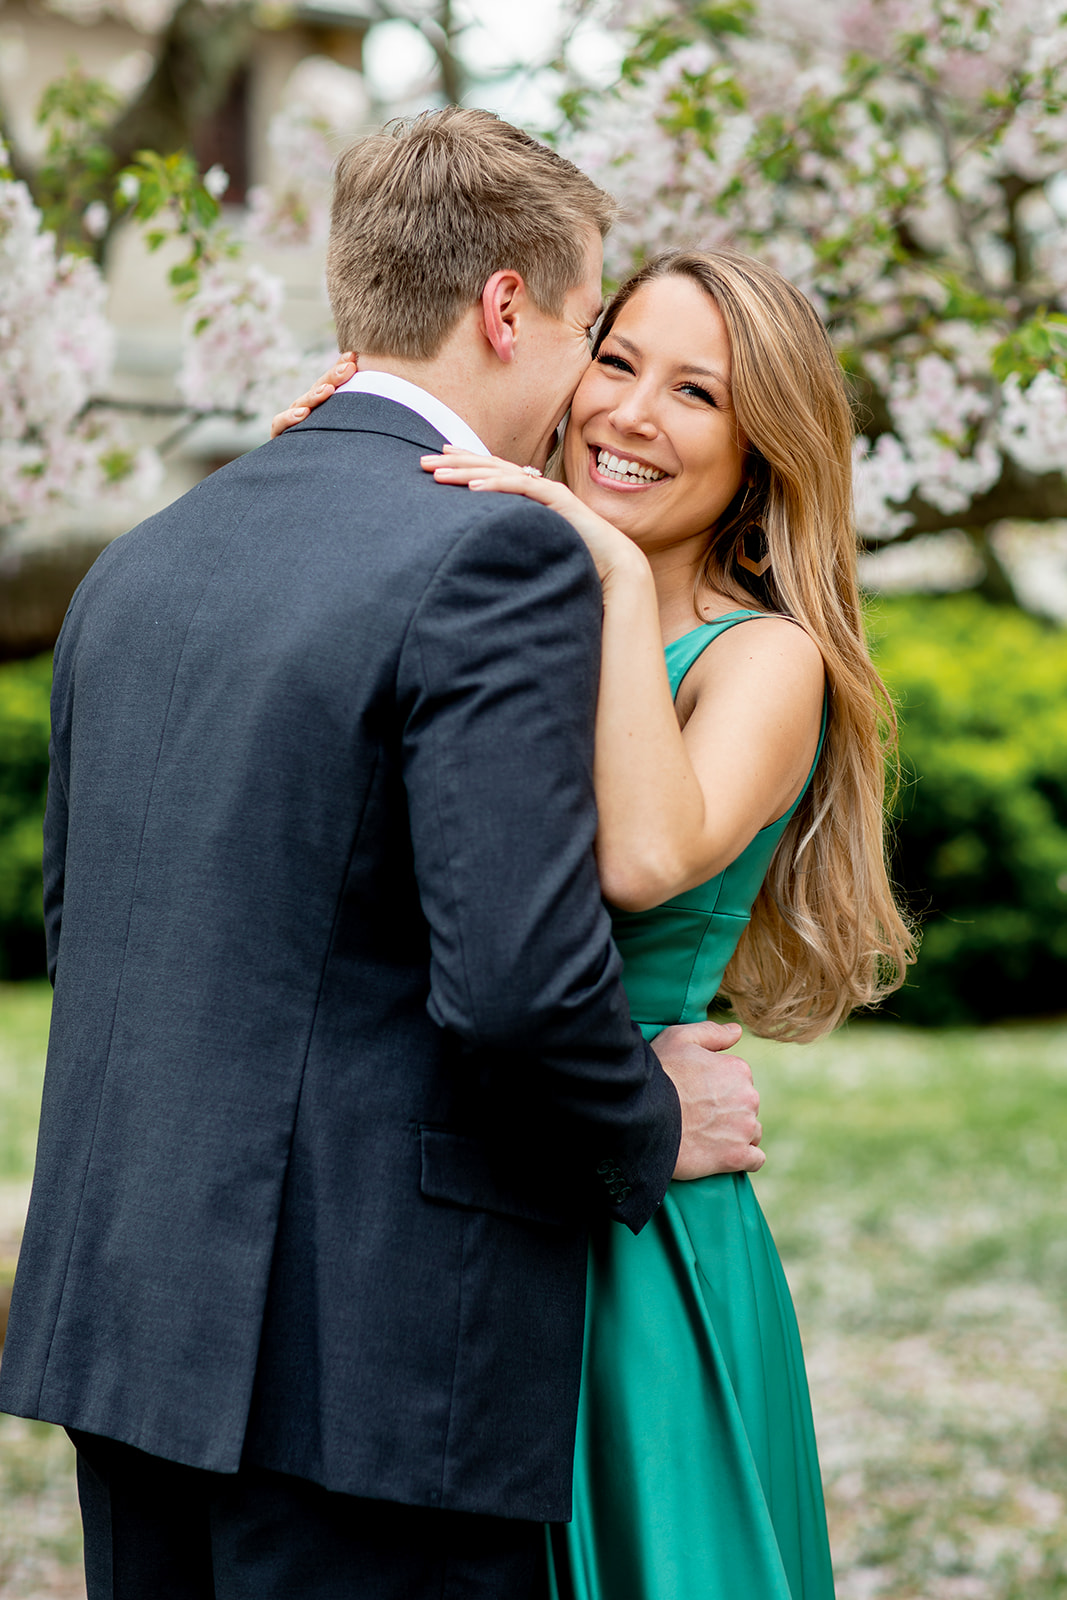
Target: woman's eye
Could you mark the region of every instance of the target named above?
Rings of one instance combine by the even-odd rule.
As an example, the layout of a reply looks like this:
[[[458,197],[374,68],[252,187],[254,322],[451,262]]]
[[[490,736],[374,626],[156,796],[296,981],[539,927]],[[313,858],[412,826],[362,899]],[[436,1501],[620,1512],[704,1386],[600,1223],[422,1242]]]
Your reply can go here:
[[[717,405],[715,398],[706,390],[694,383],[687,383],[681,386],[681,392],[689,394],[713,407]]]
[[[633,371],[629,363],[619,356],[604,352],[600,352],[596,358],[598,364],[628,373]]]

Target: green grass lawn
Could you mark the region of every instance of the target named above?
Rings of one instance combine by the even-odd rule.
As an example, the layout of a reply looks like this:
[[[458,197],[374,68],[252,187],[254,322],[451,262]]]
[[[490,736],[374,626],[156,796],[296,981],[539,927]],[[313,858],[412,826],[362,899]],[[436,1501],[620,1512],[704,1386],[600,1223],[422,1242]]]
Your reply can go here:
[[[747,1051],[762,1090],[767,1165],[756,1183],[790,1275],[805,1338],[841,1600],[1062,1600],[1067,1590],[1067,1240],[1063,1185],[1067,1122],[1067,1024],[926,1032],[867,1022],[812,1047],[774,1047],[755,1040]]]
[[[762,1092],[767,1164],[756,1185],[786,1262],[805,1336],[841,1600],[1061,1600],[1067,1589],[1067,1239],[1062,1179],[1067,1128],[1067,1023],[931,1032],[868,1022],[804,1049],[745,1041]],[[59,1431],[0,1418],[0,1594],[13,1597],[78,1596],[78,1539],[69,1447]],[[0,1191],[11,1209],[26,1194],[49,998],[44,985],[0,986]]]
[[[51,991],[47,981],[43,980],[18,984],[0,984],[0,1183],[28,1180],[32,1175]]]
[[[0,1594],[7,1600],[76,1600],[85,1594],[81,1571],[81,1538],[73,1474],[73,1451],[64,1432],[51,1426],[0,1416]],[[46,981],[16,985],[0,984],[0,1311],[5,1310],[20,1226],[32,1174],[51,990]]]

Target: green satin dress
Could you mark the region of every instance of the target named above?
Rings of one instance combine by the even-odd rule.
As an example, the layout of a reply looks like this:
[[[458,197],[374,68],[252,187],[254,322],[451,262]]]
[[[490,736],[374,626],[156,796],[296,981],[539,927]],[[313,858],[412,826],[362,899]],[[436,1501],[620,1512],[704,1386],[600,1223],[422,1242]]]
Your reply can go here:
[[[595,1236],[590,1250],[588,1307],[575,1465],[573,1522],[550,1530],[550,1590],[553,1600],[832,1600],[834,1590],[818,1461],[800,1339],[788,1288],[777,1251],[746,1174],[672,1183],[663,1204],[639,1236],[611,1223]],[[717,877],[648,912],[616,915],[614,929],[632,1013],[649,1039],[667,1024],[703,1020],[794,808],[759,833],[736,861]],[[726,629],[762,614],[740,610],[694,630],[666,648],[672,692],[706,647]]]

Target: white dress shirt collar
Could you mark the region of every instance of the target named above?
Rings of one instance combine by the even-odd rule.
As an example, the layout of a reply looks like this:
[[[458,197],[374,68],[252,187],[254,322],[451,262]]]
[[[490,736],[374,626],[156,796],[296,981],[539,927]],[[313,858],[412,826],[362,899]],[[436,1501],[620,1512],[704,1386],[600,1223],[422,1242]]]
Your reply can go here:
[[[409,381],[389,373],[375,371],[359,372],[337,388],[336,393],[352,392],[376,395],[395,402],[418,414],[442,435],[447,442],[478,454],[487,455],[491,453],[469,425],[441,400]]]

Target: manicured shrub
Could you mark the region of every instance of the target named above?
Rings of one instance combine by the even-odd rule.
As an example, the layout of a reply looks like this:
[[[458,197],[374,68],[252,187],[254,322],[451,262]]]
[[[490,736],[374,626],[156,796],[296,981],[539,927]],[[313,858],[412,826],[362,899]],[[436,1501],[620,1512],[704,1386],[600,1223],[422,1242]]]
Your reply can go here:
[[[907,987],[887,1002],[887,1013],[925,1024],[956,1023],[1001,1016],[1050,1014],[1067,1010],[1067,632],[1013,609],[994,606],[972,594],[882,600],[872,609],[870,630],[880,669],[900,703],[904,771],[895,875],[924,928],[920,957]]]
[[[51,658],[46,655],[30,661],[0,664],[0,978],[13,978],[34,975],[44,970],[41,875],[42,823],[47,784]]]
[[[923,928],[922,951],[905,988],[887,1001],[884,1014],[930,1025],[1026,1015],[1048,1015],[1067,1011],[1067,631],[969,595],[881,599],[871,609],[870,630],[877,661],[901,707],[903,774],[894,862],[895,878]],[[40,896],[41,819],[46,788],[50,659],[0,666],[0,976],[24,976],[43,971]]]

